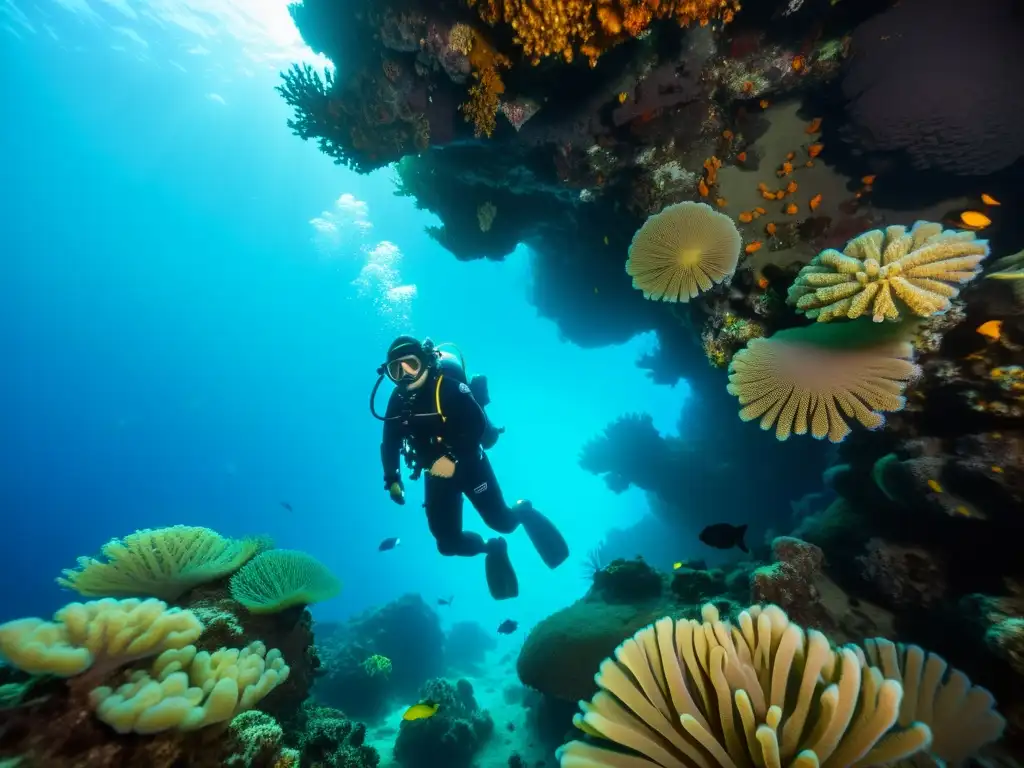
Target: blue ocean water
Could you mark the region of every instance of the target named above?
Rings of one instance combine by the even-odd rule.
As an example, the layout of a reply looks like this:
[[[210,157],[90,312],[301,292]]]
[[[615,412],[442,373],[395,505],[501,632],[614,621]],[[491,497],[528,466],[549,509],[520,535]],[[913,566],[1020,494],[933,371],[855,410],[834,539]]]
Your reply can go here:
[[[53,579],[108,540],[141,528],[177,524],[206,525],[226,535],[269,533],[280,546],[305,550],[323,561],[345,584],[341,597],[312,608],[317,619],[340,619],[408,592],[457,597],[446,620],[476,619],[489,627],[511,616],[526,626],[570,602],[589,586],[576,566],[611,526],[626,526],[649,512],[642,491],[615,495],[576,463],[581,445],[622,412],[646,410],[665,434],[674,432],[687,389],[654,386],[634,363],[655,342],[644,336],[618,347],[584,350],[565,342],[530,303],[530,255],[523,249],[504,262],[459,263],[423,232],[434,219],[394,192],[393,170],[362,177],[340,167],[286,130],[289,109],[274,91],[280,68],[305,56],[283,2],[76,0],[30,3],[0,0],[0,70],[5,98],[0,130],[2,202],[0,209],[0,430],[0,584],[0,621],[24,615],[46,616],[76,595],[59,590]],[[486,592],[482,561],[440,557],[425,526],[419,484],[410,484],[410,504],[397,508],[383,492],[379,462],[380,425],[368,412],[368,394],[389,341],[403,332],[459,344],[471,373],[489,374],[495,421],[508,429],[491,456],[508,497],[528,497],[560,526],[575,554],[559,571],[548,572],[520,532],[510,541],[523,595],[513,603],[495,604]],[[403,539],[397,551],[378,553],[377,544],[390,535]],[[467,507],[467,527],[484,527]],[[680,541],[681,558],[699,545]]]

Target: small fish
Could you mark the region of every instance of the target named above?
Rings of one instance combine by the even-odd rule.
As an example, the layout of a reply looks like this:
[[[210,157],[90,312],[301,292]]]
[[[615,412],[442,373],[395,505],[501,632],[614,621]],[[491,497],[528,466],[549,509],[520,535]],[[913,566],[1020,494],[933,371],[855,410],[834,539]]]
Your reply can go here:
[[[400,538],[396,537],[391,537],[383,540],[379,545],[378,550],[382,552],[391,550],[397,547],[400,543]]]
[[[763,182],[759,182],[757,186],[758,190],[763,191],[767,191],[767,185]]]
[[[676,561],[678,562],[674,562],[672,566],[673,570],[678,570],[683,567],[684,567],[685,563],[684,561]]]
[[[1002,321],[998,320],[991,320],[982,324],[976,328],[976,332],[981,335],[994,341],[998,340],[1000,338],[1002,329]]]
[[[866,175],[861,178],[861,182],[866,185],[872,185],[877,177],[877,176],[873,174],[871,175]]]
[[[819,156],[825,146],[821,143],[815,143],[810,145],[809,145],[807,149],[809,157],[813,159]]]
[[[775,199],[778,200],[782,200],[785,196],[785,190],[780,190],[775,193]]]
[[[822,117],[815,117],[811,122],[805,130],[805,134],[812,134],[819,133],[821,128],[822,121]]]
[[[787,194],[792,194],[796,192],[798,188],[798,184],[794,181],[790,181],[786,186],[785,190]]]
[[[788,153],[787,152],[786,159],[787,161],[791,161],[795,159],[796,153],[792,151]]]
[[[749,551],[744,541],[744,537],[747,530],[747,524],[736,526],[726,523],[712,524],[704,528],[699,535],[699,540],[709,546],[719,549],[730,549],[737,546],[742,552],[748,553]]]
[[[595,286],[593,290],[593,291],[595,295],[599,294],[599,289]]]
[[[436,702],[428,699],[409,707],[402,716],[403,721],[412,721],[430,718],[435,715],[438,710],[439,706]]]
[[[752,213],[748,211],[744,211],[739,214],[737,218],[742,223],[748,223],[752,221],[753,217]]]
[[[721,208],[727,207],[728,201],[724,198],[720,197],[716,199],[716,205]]]
[[[797,205],[793,203],[789,203],[784,209],[784,213],[788,215],[796,215],[799,209]]]
[[[759,105],[762,109],[766,109],[770,106],[770,102],[766,99],[763,99],[759,101]]]
[[[966,211],[960,214],[960,221],[969,228],[976,229],[981,229],[987,227],[992,223],[990,219],[982,213],[974,211]]]
[[[440,606],[451,606],[454,597],[453,595],[446,599],[444,598],[438,598],[437,603]]]
[[[984,205],[991,206],[999,206],[1002,204],[1000,202],[991,196],[984,192],[980,197]]]
[[[603,242],[606,247],[609,243],[609,239],[608,236],[604,236],[603,238]]]
[[[618,100],[620,104],[625,102],[627,100],[628,96],[627,92],[620,92],[617,97]]]
[[[725,140],[730,141],[732,140],[734,136],[733,132],[727,129],[728,130],[723,131],[722,136]]]
[[[803,69],[805,61],[804,57],[802,55],[798,55],[793,58],[791,65],[794,71],[800,71]]]
[[[742,163],[747,161],[747,154],[745,150],[741,152],[736,155],[738,161]]]
[[[775,200],[775,192],[765,189],[761,189],[760,192],[763,198],[769,200]]]
[[[965,505],[961,505],[955,508],[955,512],[959,515],[965,517],[971,517],[971,512]]]
[[[806,168],[813,168],[815,164],[813,160],[809,160],[804,163]]]
[[[997,474],[1001,474],[1005,471],[1004,470],[1001,466],[996,466],[994,465],[990,467],[990,468],[992,472]]]
[[[287,510],[287,511],[292,512],[293,508],[291,504],[287,502],[283,501],[279,502],[280,506]]]
[[[753,241],[745,247],[745,253],[749,255],[754,253],[761,249],[764,244],[760,241]]]
[[[770,284],[768,278],[762,276],[757,279],[757,284],[760,289],[764,290],[768,288]]]
[[[943,488],[937,480],[933,479],[929,479],[927,482],[928,487],[935,493],[944,493]]]
[[[701,197],[707,197],[709,194],[709,189],[707,185],[703,179],[701,179],[698,185],[698,190]]]
[[[765,227],[765,231],[769,236],[773,236],[776,234],[777,228],[775,223],[769,222]]]
[[[753,210],[754,214],[755,213],[759,216],[764,215],[767,213],[766,209],[765,209],[761,207],[755,207]]]
[[[809,206],[811,211],[816,211],[820,205],[823,197],[821,193],[819,193],[812,198],[809,202]]]
[[[782,177],[788,175],[792,172],[793,168],[792,164],[788,160],[782,164],[781,168],[777,172],[777,176]]]
[[[509,619],[505,619],[499,626],[497,630],[498,633],[507,635],[515,632],[518,627],[518,623],[516,621]]]

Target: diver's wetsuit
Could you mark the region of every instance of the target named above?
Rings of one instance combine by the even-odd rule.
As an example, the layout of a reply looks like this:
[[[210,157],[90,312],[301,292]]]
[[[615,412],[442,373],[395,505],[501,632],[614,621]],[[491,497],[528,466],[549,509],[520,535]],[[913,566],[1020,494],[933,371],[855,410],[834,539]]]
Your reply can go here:
[[[389,400],[385,416],[381,454],[386,487],[400,480],[400,463],[403,438],[407,439],[415,454],[417,465],[428,470],[439,457],[448,456],[457,462],[455,474],[450,479],[427,474],[425,481],[425,504],[429,527],[441,555],[474,556],[486,553],[486,543],[480,535],[463,531],[463,495],[467,496],[487,526],[499,533],[512,533],[521,522],[518,512],[507,505],[489,461],[480,445],[487,423],[486,416],[467,385],[448,375],[434,373],[416,390],[394,390]]]

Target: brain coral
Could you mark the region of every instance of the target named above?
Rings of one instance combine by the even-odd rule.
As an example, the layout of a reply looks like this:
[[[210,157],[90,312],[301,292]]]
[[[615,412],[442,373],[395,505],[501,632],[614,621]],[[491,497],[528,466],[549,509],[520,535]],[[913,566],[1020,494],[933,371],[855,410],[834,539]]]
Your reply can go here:
[[[1024,92],[1018,80],[1024,69],[1024,18],[1014,7],[1018,0],[976,0],[966,10],[961,0],[903,0],[858,27],[852,38],[852,54],[842,88],[849,102],[847,108],[856,143],[871,151],[905,151],[914,167],[964,175],[985,175],[1005,168],[1024,155],[1024,132],[1020,128],[1020,115],[1024,113]]]

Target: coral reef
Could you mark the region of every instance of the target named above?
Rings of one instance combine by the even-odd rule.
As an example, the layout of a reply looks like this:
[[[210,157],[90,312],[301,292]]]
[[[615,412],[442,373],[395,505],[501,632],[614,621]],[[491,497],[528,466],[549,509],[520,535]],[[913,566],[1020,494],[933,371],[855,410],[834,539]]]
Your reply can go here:
[[[493,733],[494,723],[489,714],[477,706],[471,684],[466,680],[459,680],[454,684],[444,679],[434,679],[425,684],[420,693],[420,700],[434,701],[438,706],[437,714],[429,718],[403,722],[395,744],[395,759],[405,768],[428,768],[440,764],[454,768],[469,768],[474,756]]]
[[[497,642],[493,634],[487,631],[477,621],[461,621],[453,624],[446,634],[444,650],[448,665],[460,669],[474,669],[484,662],[487,653],[497,647]]]
[[[388,704],[396,697],[413,698],[425,682],[443,672],[445,661],[444,648],[445,638],[436,612],[418,595],[410,594],[353,618],[343,625],[325,624],[318,626],[318,650],[323,662],[323,673],[316,683],[316,695],[321,701],[337,707],[351,716],[367,718],[382,714]],[[390,661],[391,671],[385,675],[371,673],[365,665],[366,660],[374,656],[384,657]]]

